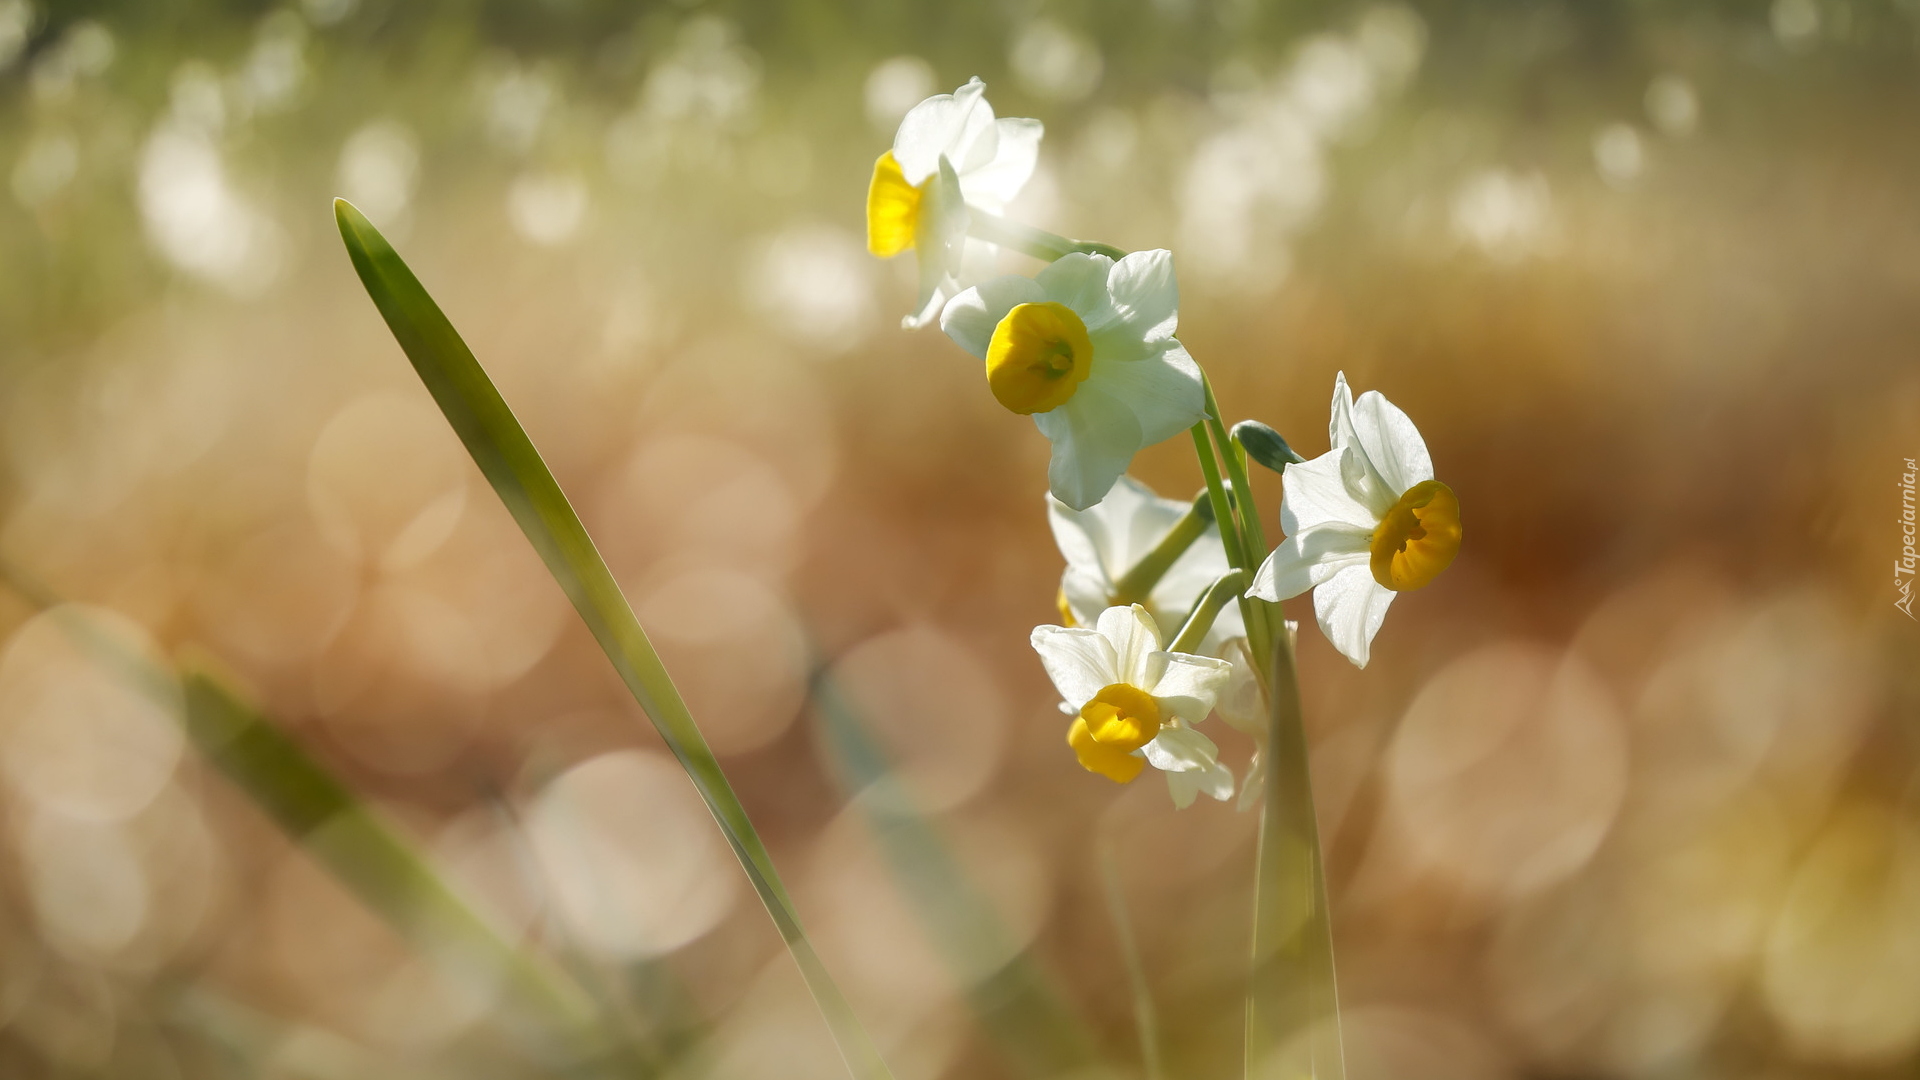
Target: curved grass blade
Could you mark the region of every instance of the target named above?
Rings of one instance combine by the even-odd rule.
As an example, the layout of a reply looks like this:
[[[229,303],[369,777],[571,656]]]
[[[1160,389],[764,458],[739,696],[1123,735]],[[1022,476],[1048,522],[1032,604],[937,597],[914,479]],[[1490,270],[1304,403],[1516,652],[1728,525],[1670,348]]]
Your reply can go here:
[[[509,943],[434,870],[429,859],[370,806],[212,671],[218,664],[209,657],[186,657],[177,671],[132,648],[13,565],[0,560],[0,578],[53,619],[81,650],[180,720],[194,748],[350,892],[435,965],[453,984],[497,986],[532,1029],[518,1031],[546,1062],[576,1075],[599,1075],[602,1068],[629,1071],[635,1063],[607,1034],[589,997],[560,972]]]
[[[1274,644],[1269,682],[1270,713],[1267,751],[1272,756],[1266,775],[1257,854],[1252,959],[1246,1008],[1246,1077],[1250,1080],[1345,1080],[1327,891],[1310,783],[1307,751],[1292,643],[1283,629]]]
[[[1048,974],[1029,954],[1007,946],[1008,931],[991,903],[978,892],[936,824],[923,814],[853,705],[822,667],[812,679],[811,698],[833,774],[861,811],[890,870],[931,943],[960,978],[977,1022],[1022,1077],[1043,1078],[1071,1075],[1088,1080],[1115,1075],[1111,1066],[1101,1059],[1095,1037]],[[972,981],[963,974],[977,967],[976,958],[982,954],[1011,956],[1010,960],[985,980]]]
[[[186,727],[195,746],[287,834],[459,985],[500,985],[521,1008],[563,1037],[565,1053],[579,1061],[606,1061],[615,1052],[586,993],[498,937],[490,925],[435,873],[428,861],[378,814],[278,728],[200,665],[189,663],[183,674]]]
[[[345,200],[335,200],[337,223],[357,273],[416,371],[464,445],[570,600],[635,698],[685,770],[720,827],[789,948],[853,1075],[865,1080],[892,1076],[808,939],[768,853],[685,704],[576,513],[515,416],[455,329],[400,257],[365,217]]]

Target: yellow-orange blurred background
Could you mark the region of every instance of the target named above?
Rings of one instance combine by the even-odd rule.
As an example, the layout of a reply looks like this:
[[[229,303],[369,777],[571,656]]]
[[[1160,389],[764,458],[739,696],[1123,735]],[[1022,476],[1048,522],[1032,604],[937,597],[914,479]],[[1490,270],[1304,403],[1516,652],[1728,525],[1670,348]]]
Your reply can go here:
[[[1918,626],[1895,608],[1902,477],[1920,451],[1920,9],[1908,1],[1263,3],[1252,0],[968,4],[325,0],[148,4],[0,0],[0,554],[163,653],[196,644],[218,656],[298,739],[419,838],[532,947],[566,954],[643,1029],[670,1013],[700,1043],[681,1076],[837,1076],[826,1032],[717,830],[408,368],[337,244],[328,198],[345,194],[386,230],[495,377],[593,531],[783,867],[824,954],[902,1077],[1013,1076],[970,1018],[963,990],[1008,958],[944,967],[820,757],[804,683],[824,654],[1026,947],[1061,980],[1123,1068],[1136,1060],[1129,994],[1093,863],[1096,837],[1114,840],[1176,1077],[1237,1076],[1254,820],[1226,803],[1176,813],[1154,774],[1121,789],[1076,768],[1027,632],[1052,617],[1059,562],[1043,514],[1046,442],[985,394],[977,364],[937,332],[899,331],[913,275],[863,251],[863,187],[906,107],[979,73],[998,112],[1046,122],[1040,171],[1010,215],[1062,234],[1176,251],[1183,339],[1214,378],[1228,422],[1255,416],[1317,455],[1335,371],[1407,409],[1463,503],[1466,547],[1438,584],[1398,600],[1364,672],[1332,653],[1295,600],[1352,1074],[1357,1078],[1906,1075],[1920,1050],[1920,818],[1915,807]],[[490,1002],[442,981],[200,761],[165,716],[9,594],[0,604],[0,1070],[11,1076],[525,1076],[539,1068],[490,1042]],[[1134,473],[1174,498],[1201,484],[1179,439],[1143,454]],[[1236,772],[1252,747],[1210,722]],[[1279,483],[1255,478],[1273,536]]]

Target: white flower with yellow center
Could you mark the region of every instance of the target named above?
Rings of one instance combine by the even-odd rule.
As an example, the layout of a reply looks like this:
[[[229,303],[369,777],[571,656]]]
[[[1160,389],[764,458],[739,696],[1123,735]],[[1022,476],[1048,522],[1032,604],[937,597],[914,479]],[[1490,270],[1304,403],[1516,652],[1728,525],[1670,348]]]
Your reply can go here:
[[[1072,509],[1085,510],[1103,499],[1138,451],[1191,427],[1205,416],[1201,371],[1176,339],[1178,295],[1170,251],[1155,250],[1132,253],[1116,262],[1104,255],[1073,253],[1056,260],[1035,277],[1002,276],[959,294],[946,306],[941,325],[954,341],[983,361],[991,393],[1010,411],[1031,416],[1053,446],[1049,475],[1051,494]]]
[[[985,85],[976,77],[954,92],[925,99],[906,114],[898,128],[892,149],[878,158],[870,184],[867,207],[869,251],[885,259],[912,249],[918,255],[919,289],[915,312],[902,321],[910,329],[927,325],[959,288],[968,249],[969,205],[998,215],[1033,175],[1043,127],[1037,119],[996,118],[984,95]]]
[[[1232,675],[1232,666],[1222,660],[1167,651],[1152,617],[1140,605],[1106,608],[1092,629],[1045,626],[1035,628],[1031,640],[1073,720],[1066,738],[1083,768],[1123,784],[1134,780],[1148,763],[1165,772],[1176,805],[1186,807],[1202,791],[1221,801],[1232,796],[1233,777],[1219,762],[1215,744],[1192,728],[1212,711],[1218,692]]]
[[[1317,621],[1330,642],[1357,666],[1365,667],[1373,640],[1396,593],[1426,586],[1455,559],[1462,537],[1458,500],[1450,487],[1436,480],[1427,447],[1409,417],[1377,392],[1369,391],[1355,401],[1341,372],[1333,394],[1329,453],[1285,468],[1281,521],[1286,538],[1258,569],[1248,595],[1276,602],[1313,589]]]
[[[1135,598],[1118,596],[1121,579],[1154,552],[1189,515],[1191,504],[1157,497],[1150,488],[1129,476],[1122,476],[1102,501],[1085,510],[1076,510],[1048,495],[1049,520],[1057,545],[1067,562],[1058,596],[1063,621],[1068,625],[1090,626],[1109,605]],[[1208,522],[1163,573],[1145,597],[1138,598],[1155,620],[1164,640],[1171,640],[1204,592],[1230,569],[1215,523]],[[1198,651],[1216,657],[1225,641],[1245,634],[1238,604],[1229,604],[1220,611]]]

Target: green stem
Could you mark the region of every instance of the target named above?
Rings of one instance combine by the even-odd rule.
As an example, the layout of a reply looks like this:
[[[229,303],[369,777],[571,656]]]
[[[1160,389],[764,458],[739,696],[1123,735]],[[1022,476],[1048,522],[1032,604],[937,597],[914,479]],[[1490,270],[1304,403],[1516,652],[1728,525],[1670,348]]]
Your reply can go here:
[[[1248,569],[1239,531],[1236,526],[1232,502],[1223,483],[1219,467],[1210,444],[1204,419],[1189,429],[1195,445],[1197,458],[1204,478],[1216,521],[1220,524],[1220,537],[1229,565],[1237,569]]]
[[[1209,430],[1223,460],[1240,513],[1240,524],[1243,546],[1250,556],[1257,555],[1263,558],[1267,547],[1255,500],[1253,496],[1243,450],[1229,435],[1223,424],[1211,384],[1203,372],[1202,376]]]
[[[1256,501],[1253,496],[1243,448],[1229,436],[1221,419],[1221,412],[1208,378],[1202,373],[1208,428],[1233,490],[1240,547],[1246,558],[1246,567],[1251,572],[1268,551]],[[1242,596],[1239,601],[1250,648],[1255,656],[1266,655],[1284,635],[1283,616],[1276,605]],[[1259,672],[1263,684],[1267,674]]]
[[[1132,992],[1134,1015],[1146,1080],[1161,1080],[1164,1076],[1156,1009],[1126,902],[1111,838],[1103,835],[1097,846],[1099,867],[1108,911],[1114,927],[1122,961]]]
[[[1220,577],[1206,590],[1167,650],[1178,653],[1196,653],[1216,619],[1220,610],[1230,601],[1238,600],[1248,585],[1251,577],[1246,570],[1236,569]]]
[[[1324,866],[1316,822],[1293,643],[1283,631],[1270,655],[1268,763],[1257,853],[1251,968],[1246,1015],[1245,1074],[1248,1080],[1305,1076],[1318,1080],[1344,1080],[1344,1066]],[[1289,1045],[1305,1059],[1290,1055],[1284,1062],[1277,1054]]]
[[[1196,498],[1188,510],[1159,542],[1115,583],[1109,605],[1122,606],[1145,601],[1166,572],[1213,523],[1214,516],[1211,500],[1206,494]]]
[[[1053,262],[1070,253],[1100,254],[1117,261],[1128,253],[1123,250],[1103,243],[1073,240],[1000,217],[969,205],[969,235],[1009,249],[1019,251],[1046,262]]]
[[[1207,429],[1208,420],[1201,420],[1190,429],[1199,462],[1213,501],[1216,516],[1221,523],[1220,536],[1230,565],[1251,574],[1254,568],[1239,521],[1236,499],[1229,495]],[[1243,595],[1238,599],[1252,655],[1266,655],[1274,638],[1266,605],[1262,601],[1250,600]],[[1265,671],[1256,671],[1264,686]],[[1231,450],[1224,456],[1231,457]]]

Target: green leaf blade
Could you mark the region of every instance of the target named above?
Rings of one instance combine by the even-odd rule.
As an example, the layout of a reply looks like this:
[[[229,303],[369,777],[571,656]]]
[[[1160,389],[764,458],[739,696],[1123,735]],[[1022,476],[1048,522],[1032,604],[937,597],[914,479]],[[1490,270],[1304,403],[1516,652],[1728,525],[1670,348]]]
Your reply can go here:
[[[590,536],[523,428],[459,334],[401,258],[366,218],[346,200],[335,200],[336,219],[356,272],[416,371],[468,451],[566,594],[635,698],[685,770],[720,827],[789,948],[852,1074],[860,1080],[891,1080],[891,1074],[811,944],[764,845]]]
[[[1268,757],[1257,849],[1252,954],[1246,1007],[1245,1072],[1246,1080],[1346,1080],[1325,876],[1312,793],[1293,644],[1283,627],[1274,640],[1269,678],[1269,729],[1265,753]]]

